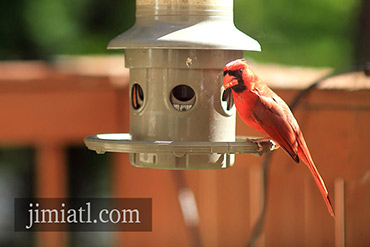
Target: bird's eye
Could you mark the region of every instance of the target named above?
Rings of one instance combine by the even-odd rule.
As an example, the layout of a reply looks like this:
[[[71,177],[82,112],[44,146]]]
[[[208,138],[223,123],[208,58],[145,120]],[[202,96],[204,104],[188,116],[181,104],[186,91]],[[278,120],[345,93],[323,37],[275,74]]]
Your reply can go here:
[[[243,71],[243,69],[239,69],[239,72],[242,73]]]

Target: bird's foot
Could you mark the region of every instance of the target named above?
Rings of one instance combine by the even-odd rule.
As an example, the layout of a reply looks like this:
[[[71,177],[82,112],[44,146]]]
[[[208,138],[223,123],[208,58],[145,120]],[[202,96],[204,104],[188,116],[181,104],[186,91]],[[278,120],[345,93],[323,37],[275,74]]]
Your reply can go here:
[[[255,143],[258,147],[257,152],[261,153],[264,149],[262,145],[264,143],[269,143],[271,144],[272,139],[265,137],[261,137],[259,138],[247,138],[247,141],[250,142]]]

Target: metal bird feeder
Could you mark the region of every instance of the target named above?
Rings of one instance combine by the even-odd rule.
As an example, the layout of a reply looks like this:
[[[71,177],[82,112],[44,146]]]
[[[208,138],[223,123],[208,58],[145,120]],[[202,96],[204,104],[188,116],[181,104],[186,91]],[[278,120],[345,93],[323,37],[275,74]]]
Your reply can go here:
[[[233,0],[136,0],[136,23],[132,28],[112,40],[108,45],[108,49],[125,49],[125,66],[130,69],[130,133],[112,134],[102,134],[85,138],[87,147],[99,153],[110,152],[128,152],[130,161],[134,166],[150,168],[185,169],[205,169],[226,168],[233,165],[235,153],[246,153],[259,154],[272,150],[274,146],[270,139],[259,143],[247,141],[247,138],[235,137],[236,112],[232,100],[231,92],[223,90],[223,68],[226,63],[242,56],[244,51],[260,51],[260,46],[258,42],[236,29],[233,22]]]

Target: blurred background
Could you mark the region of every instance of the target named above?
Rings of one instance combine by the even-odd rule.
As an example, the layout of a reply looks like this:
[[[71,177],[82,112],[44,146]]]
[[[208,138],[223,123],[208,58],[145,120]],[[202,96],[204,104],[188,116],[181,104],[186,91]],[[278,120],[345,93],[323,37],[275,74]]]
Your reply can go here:
[[[334,67],[347,66],[369,55],[368,47],[369,41],[369,29],[368,0],[333,0],[325,1],[313,0],[292,2],[287,0],[274,1],[270,0],[250,0],[246,1],[236,0],[234,4],[235,8],[235,23],[237,27],[259,41],[262,45],[264,53],[249,55],[260,62],[274,62],[295,65],[316,66],[329,66]],[[18,0],[1,7],[1,24],[0,56],[1,60],[40,59],[49,60],[59,54],[112,54],[105,49],[108,41],[134,24],[135,18],[135,0],[129,0],[80,0],[76,1],[68,0],[57,0],[53,1],[41,0],[30,1]]]
[[[258,237],[257,246],[369,246],[370,212],[370,157],[367,148],[370,138],[370,80],[362,73],[351,73],[328,80],[302,100],[296,113],[314,158],[331,194],[335,207],[344,207],[339,223],[330,218],[305,166],[295,166],[281,149],[272,157],[268,183],[263,183],[262,158],[238,154],[235,166],[224,171],[186,171],[180,176],[193,191],[198,203],[199,225],[195,228],[185,226],[177,200],[176,177],[172,171],[148,170],[131,167],[125,154],[110,154],[98,155],[84,147],[83,138],[97,133],[128,132],[128,72],[124,67],[123,51],[105,50],[109,40],[132,26],[135,20],[135,0],[17,0],[8,2],[0,8],[0,203],[0,246],[244,246],[253,236],[253,230],[264,204],[264,187],[268,188],[264,227]],[[260,42],[263,52],[244,54],[255,65],[256,71],[288,102],[311,83],[335,69],[344,70],[360,66],[370,61],[370,0],[307,0],[303,1],[235,0],[234,5],[235,26]],[[17,233],[13,231],[13,199],[17,197],[149,197],[153,198],[153,233]],[[237,135],[260,135],[247,128],[238,118]]]

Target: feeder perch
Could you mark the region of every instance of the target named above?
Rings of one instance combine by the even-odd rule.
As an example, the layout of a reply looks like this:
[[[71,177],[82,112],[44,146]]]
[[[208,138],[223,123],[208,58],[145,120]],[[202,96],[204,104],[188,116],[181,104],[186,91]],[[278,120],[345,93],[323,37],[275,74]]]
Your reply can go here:
[[[85,143],[89,149],[94,150],[98,153],[111,152],[128,152],[131,164],[138,167],[176,169],[207,169],[226,168],[233,165],[236,153],[261,154],[272,150],[276,147],[272,141],[239,137],[235,137],[236,112],[232,97],[231,90],[223,90],[223,68],[227,62],[243,56],[243,51],[260,51],[260,46],[258,42],[236,29],[233,22],[233,0],[136,0],[136,23],[132,28],[112,40],[107,49],[125,49],[125,66],[130,69],[130,133],[100,134],[85,138]]]

